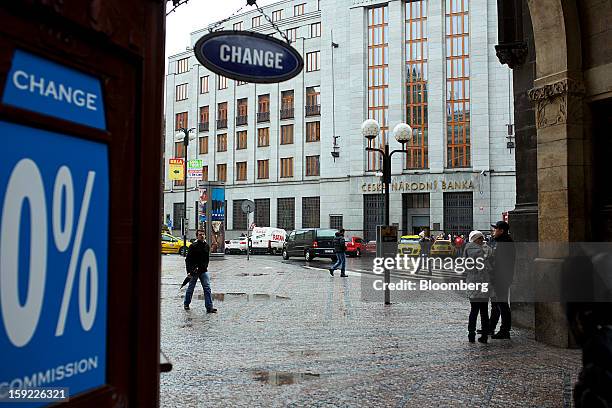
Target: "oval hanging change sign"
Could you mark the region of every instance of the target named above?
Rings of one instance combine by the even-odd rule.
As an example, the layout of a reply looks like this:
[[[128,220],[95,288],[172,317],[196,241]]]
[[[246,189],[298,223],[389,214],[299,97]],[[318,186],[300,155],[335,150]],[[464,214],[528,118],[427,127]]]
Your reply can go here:
[[[276,83],[285,81],[299,74],[303,68],[303,60],[300,54],[288,44],[278,39],[258,33],[246,31],[217,31],[204,36],[197,41],[194,50],[197,59],[208,69],[231,79],[254,83]]]

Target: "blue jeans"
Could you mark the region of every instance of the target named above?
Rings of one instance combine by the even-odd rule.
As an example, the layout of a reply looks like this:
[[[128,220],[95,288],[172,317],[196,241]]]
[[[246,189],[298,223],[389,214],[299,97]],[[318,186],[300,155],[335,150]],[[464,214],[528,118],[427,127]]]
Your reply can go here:
[[[339,252],[335,253],[337,260],[332,266],[331,269],[335,270],[336,269],[340,269],[342,274],[346,273],[345,272],[346,258],[346,254],[343,252]]]
[[[210,282],[210,275],[206,272],[204,272],[199,275],[199,279],[201,282],[203,288],[205,300],[205,306],[208,311],[213,308],[211,289]],[[185,294],[184,305],[189,305],[191,301],[193,294],[198,278],[198,276],[194,276],[192,275]]]

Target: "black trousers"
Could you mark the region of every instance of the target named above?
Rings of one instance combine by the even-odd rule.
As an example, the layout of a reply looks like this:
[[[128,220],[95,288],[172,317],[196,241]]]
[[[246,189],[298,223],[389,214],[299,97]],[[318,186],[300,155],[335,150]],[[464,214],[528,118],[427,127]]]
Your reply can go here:
[[[470,301],[471,307],[468,323],[468,330],[471,334],[476,332],[476,325],[478,314],[480,314],[481,322],[481,327],[485,336],[488,332],[489,328],[488,301]]]
[[[508,302],[492,302],[491,307],[491,314],[490,327],[494,332],[501,315],[501,321],[500,332],[509,332],[511,328],[511,312],[510,307]]]

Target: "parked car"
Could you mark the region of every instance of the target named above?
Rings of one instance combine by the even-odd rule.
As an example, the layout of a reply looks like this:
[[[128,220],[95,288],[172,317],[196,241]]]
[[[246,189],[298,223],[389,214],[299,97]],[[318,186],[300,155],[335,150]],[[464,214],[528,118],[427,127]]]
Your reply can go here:
[[[288,235],[284,244],[282,253],[283,259],[287,260],[292,256],[303,256],[306,261],[310,261],[316,257],[328,258],[335,259],[335,252],[333,246],[333,240],[335,236],[336,230],[332,229],[301,229],[293,231]]]
[[[376,254],[376,247],[377,247],[375,239],[370,241],[368,241],[365,245],[365,251],[364,251],[366,256],[375,256]]]
[[[437,240],[432,244],[430,252],[430,256],[435,256],[446,257],[455,255],[455,249],[450,240],[445,240],[441,239]]]
[[[398,244],[398,254],[402,255],[415,256],[420,256],[421,251],[420,238],[418,235],[405,235],[400,237],[400,240]]]
[[[182,239],[175,237],[171,235],[162,233],[161,236],[161,250],[162,254],[174,254],[179,253],[177,254],[185,255],[185,248]],[[192,244],[189,242],[187,242],[186,249]]]
[[[251,253],[268,253],[276,255],[282,252],[286,236],[285,230],[277,228],[267,227],[256,227],[252,229],[251,242]]]
[[[247,250],[247,237],[241,237],[237,239],[225,240],[225,254],[246,254]]]
[[[360,257],[365,250],[365,243],[363,239],[359,237],[353,237],[345,239],[346,247],[346,251],[347,255]]]

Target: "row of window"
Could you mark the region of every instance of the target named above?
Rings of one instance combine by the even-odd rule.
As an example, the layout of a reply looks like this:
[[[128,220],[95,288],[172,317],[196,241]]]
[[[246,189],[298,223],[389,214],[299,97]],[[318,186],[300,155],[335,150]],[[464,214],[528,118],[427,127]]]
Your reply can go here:
[[[306,72],[320,71],[320,50],[306,53]],[[177,61],[177,72],[178,74],[187,72],[189,70],[188,61],[189,58],[185,58]],[[200,79],[200,94],[204,94],[209,92],[209,76],[202,76]],[[182,84],[177,86],[177,101],[180,100],[187,99],[187,84]],[[221,75],[217,75],[217,90],[228,89],[228,78]],[[297,35],[297,29],[291,29],[286,31],[290,40],[294,42]],[[184,86],[184,99],[179,99],[178,92],[178,86]],[[236,81],[238,86],[244,85],[248,82],[240,81]],[[320,25],[317,31],[320,37]],[[291,32],[290,30],[296,30]]]
[[[290,231],[295,229],[295,198],[277,198],[277,222],[276,227]],[[302,197],[302,228],[320,228],[320,197]],[[254,199],[255,206],[254,217],[254,221],[257,226],[266,227],[270,226],[270,198]],[[246,230],[248,227],[248,215],[241,210],[243,199],[233,200],[232,214],[233,230]],[[330,215],[330,228],[342,228],[342,215]],[[178,219],[176,213],[175,209],[175,219]]]
[[[293,16],[302,16],[305,12],[305,3],[301,3],[303,4],[294,5],[293,12]],[[262,22],[262,16],[256,16],[251,18],[251,28],[255,28],[261,26]],[[276,10],[272,12],[272,21],[275,22],[280,21],[283,17],[283,10]],[[244,29],[243,27],[243,23],[244,22],[240,21],[233,24],[233,30],[239,31]],[[320,9],[320,0],[317,0],[317,11],[321,10]],[[315,24],[320,24],[319,22]]]
[[[320,86],[306,87],[306,105],[305,116],[311,116],[320,115]],[[294,118],[294,90],[281,91],[281,119]],[[270,94],[258,95],[258,101],[257,122],[264,122],[269,121],[270,103]],[[237,115],[236,126],[247,125],[248,113],[248,98],[242,98],[237,100]],[[221,102],[217,104],[217,120],[223,122],[218,124],[218,128],[227,127],[228,102]],[[188,112],[180,112],[175,115],[175,130],[188,127]],[[209,123],[209,105],[200,107],[199,115],[199,124]],[[205,132],[208,128],[198,130]]]
[[[306,142],[316,142],[320,141],[320,121],[306,122]],[[286,145],[294,143],[294,125],[281,125],[280,134],[279,145]],[[270,144],[270,138],[269,127],[257,128],[257,147],[268,147]],[[248,135],[246,130],[236,131],[236,150],[240,150],[247,149],[248,143]],[[227,133],[218,133],[216,137],[217,152],[223,152],[227,151]],[[209,154],[209,135],[199,137],[199,155]],[[182,141],[175,142],[175,157],[184,157],[184,145]]]
[[[305,176],[320,176],[320,155],[305,156],[306,162]],[[294,176],[294,157],[280,158],[280,178],[290,178]],[[269,179],[269,158],[262,160],[257,160],[257,180],[263,180]],[[236,162],[236,181],[247,181],[247,173],[248,163],[244,161],[242,162]],[[227,164],[217,164],[217,181],[227,181]],[[209,175],[208,164],[202,167],[202,180],[209,181]],[[175,186],[183,186],[185,181],[177,179],[174,183]]]

